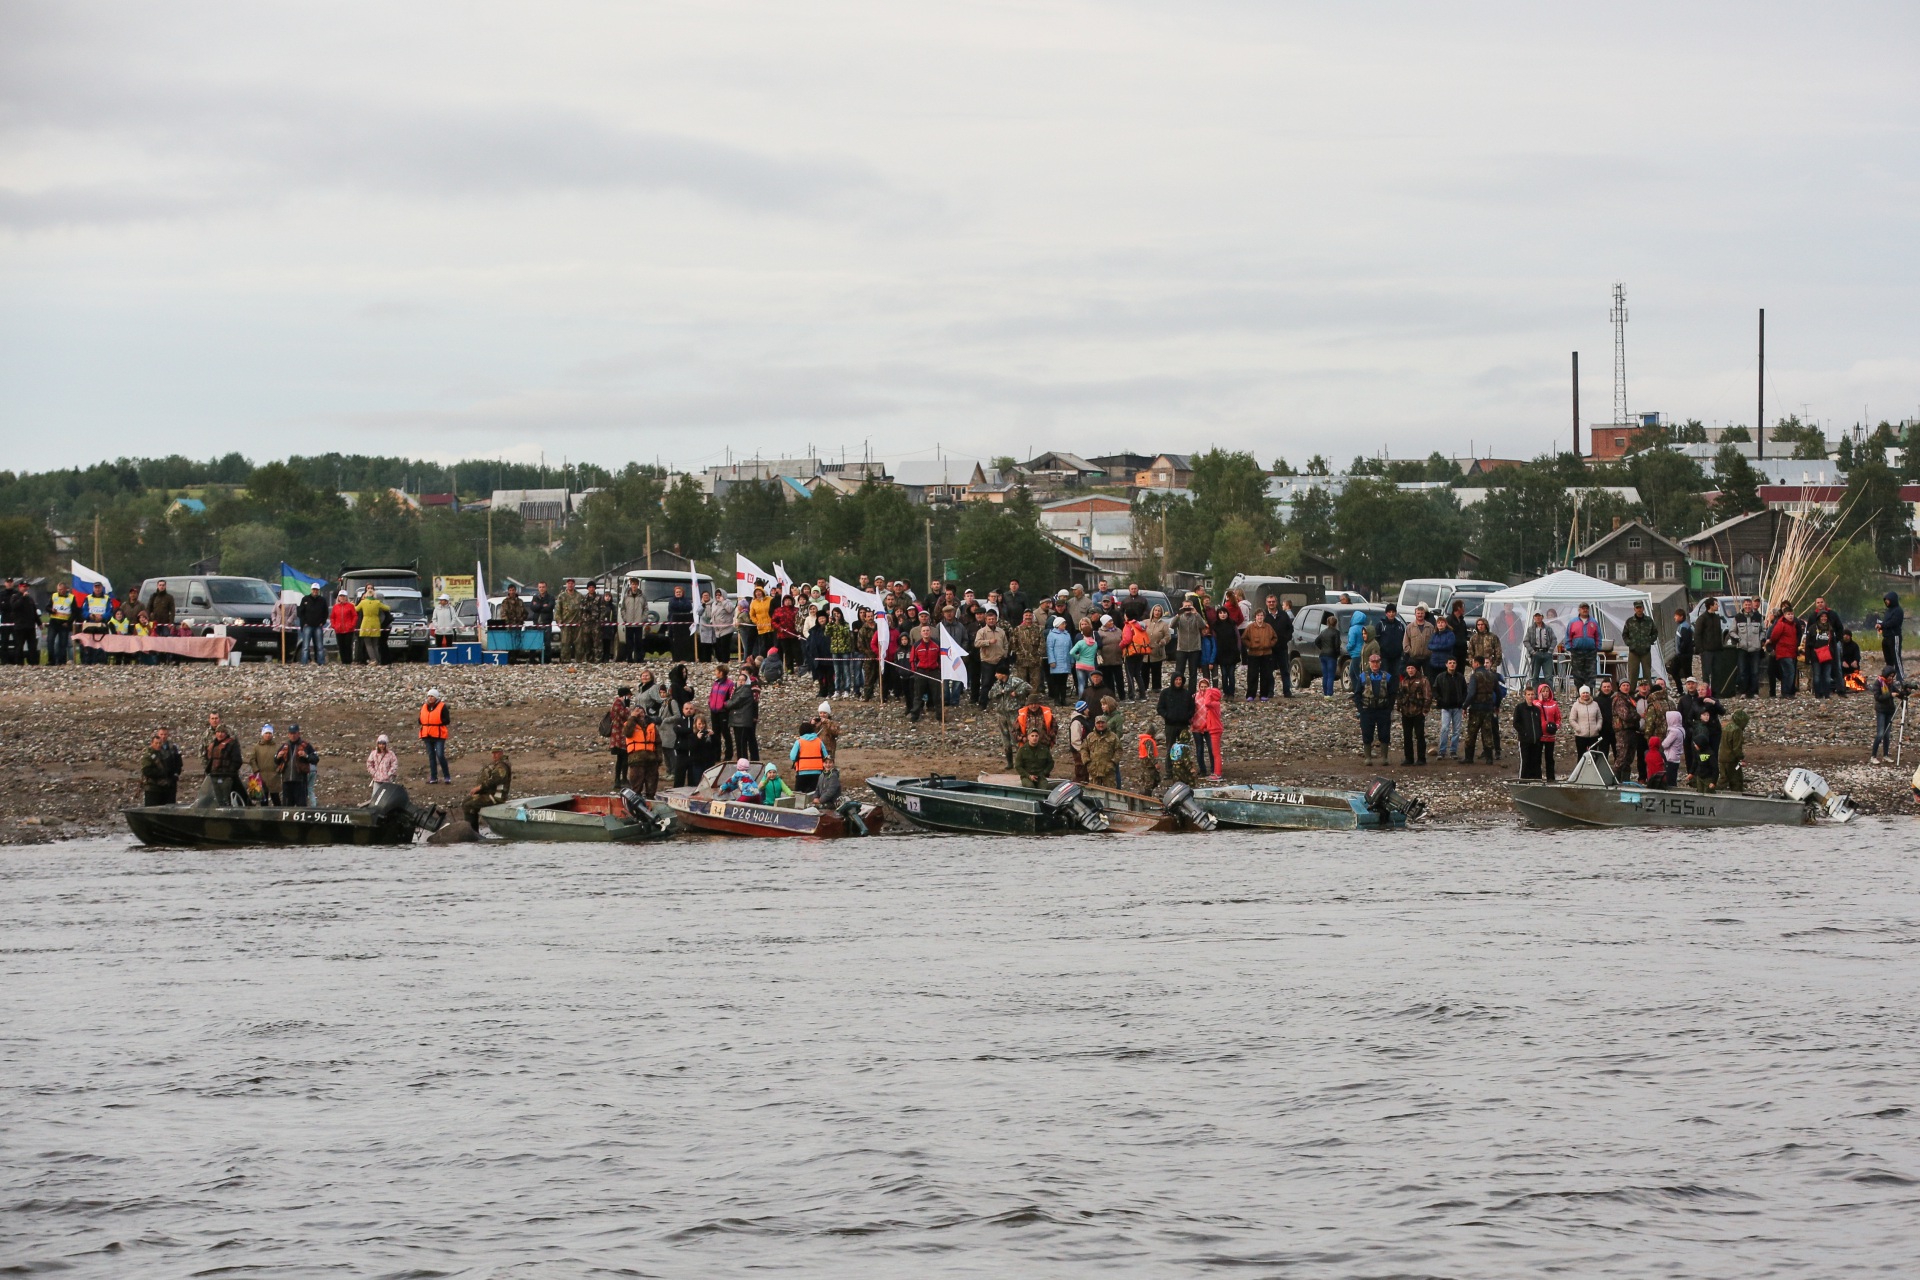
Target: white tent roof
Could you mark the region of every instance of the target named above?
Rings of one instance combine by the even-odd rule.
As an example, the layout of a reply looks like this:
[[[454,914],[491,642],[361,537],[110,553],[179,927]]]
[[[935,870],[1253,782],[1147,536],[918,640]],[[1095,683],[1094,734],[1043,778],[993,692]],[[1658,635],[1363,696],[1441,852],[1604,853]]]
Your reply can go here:
[[[1527,603],[1546,600],[1597,603],[1601,601],[1650,601],[1650,594],[1644,590],[1600,579],[1571,570],[1561,570],[1519,585],[1489,594],[1486,598],[1487,603]]]

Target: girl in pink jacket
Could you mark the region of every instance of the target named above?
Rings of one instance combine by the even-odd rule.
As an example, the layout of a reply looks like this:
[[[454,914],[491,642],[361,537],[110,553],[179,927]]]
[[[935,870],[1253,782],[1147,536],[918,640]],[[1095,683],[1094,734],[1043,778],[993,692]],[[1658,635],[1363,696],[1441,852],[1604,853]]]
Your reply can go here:
[[[1207,678],[1201,677],[1194,695],[1195,711],[1189,727],[1202,758],[1200,764],[1206,770],[1207,781],[1217,782],[1222,780],[1223,759],[1221,752],[1223,694]]]

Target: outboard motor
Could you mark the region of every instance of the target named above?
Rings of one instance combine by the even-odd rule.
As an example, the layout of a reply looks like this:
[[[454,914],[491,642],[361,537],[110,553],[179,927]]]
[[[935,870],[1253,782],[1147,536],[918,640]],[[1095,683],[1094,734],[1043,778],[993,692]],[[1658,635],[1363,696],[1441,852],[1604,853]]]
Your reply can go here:
[[[404,787],[391,781],[374,783],[368,807],[382,817],[403,811],[410,815],[416,828],[429,832],[437,831],[445,822],[445,810],[437,805],[420,806],[412,803]]]
[[[1401,814],[1410,822],[1418,818],[1426,809],[1424,802],[1419,800],[1404,800],[1397,796],[1397,784],[1391,779],[1375,777],[1366,789],[1364,801],[1366,807],[1378,817],[1379,825],[1384,828],[1392,825],[1392,815]]]
[[[1047,807],[1064,813],[1085,831],[1099,833],[1109,830],[1109,821],[1104,811],[1085,796],[1080,785],[1072,781],[1064,781],[1051,790],[1043,802]]]
[[[1790,771],[1783,790],[1788,797],[1805,803],[1822,805],[1828,817],[1839,822],[1848,822],[1856,813],[1847,796],[1831,794],[1823,776],[1805,768],[1797,767]]]
[[[849,796],[841,799],[835,809],[846,824],[850,834],[863,837],[869,835],[870,831],[861,815],[861,804]]]
[[[1218,825],[1217,818],[1198,803],[1191,788],[1187,784],[1176,782],[1167,789],[1162,798],[1162,802],[1168,811],[1190,828],[1201,831],[1214,831]]]

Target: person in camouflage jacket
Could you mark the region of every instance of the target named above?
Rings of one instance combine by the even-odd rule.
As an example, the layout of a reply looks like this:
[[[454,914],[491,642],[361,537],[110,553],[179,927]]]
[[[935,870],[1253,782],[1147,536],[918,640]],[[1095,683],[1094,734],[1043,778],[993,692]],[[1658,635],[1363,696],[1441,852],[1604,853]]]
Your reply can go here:
[[[1425,719],[1432,706],[1432,692],[1420,661],[1410,661],[1405,665],[1404,674],[1395,698],[1395,707],[1400,716],[1403,742],[1403,763],[1407,765],[1425,765],[1427,761],[1427,741],[1425,731]]]

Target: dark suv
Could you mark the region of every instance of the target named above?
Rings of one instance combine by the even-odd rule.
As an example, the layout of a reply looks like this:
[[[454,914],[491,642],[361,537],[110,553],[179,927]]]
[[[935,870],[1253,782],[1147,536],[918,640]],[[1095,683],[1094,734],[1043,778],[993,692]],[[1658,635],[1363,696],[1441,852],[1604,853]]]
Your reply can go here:
[[[425,661],[430,644],[428,629],[429,612],[422,593],[420,578],[416,567],[360,567],[342,569],[338,589],[347,593],[349,600],[357,602],[363,588],[370,586],[392,611],[385,639],[389,659],[410,658]]]
[[[1320,656],[1316,642],[1324,617],[1330,614],[1337,618],[1343,661],[1347,634],[1354,613],[1361,612],[1369,617],[1369,625],[1377,625],[1379,619],[1384,616],[1385,604],[1376,603],[1340,605],[1323,603],[1304,606],[1295,612],[1294,629],[1287,656],[1293,667],[1293,679],[1296,687],[1319,680],[1320,674]]]

